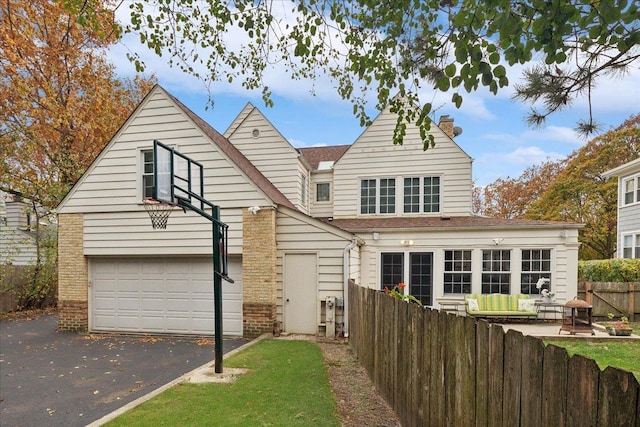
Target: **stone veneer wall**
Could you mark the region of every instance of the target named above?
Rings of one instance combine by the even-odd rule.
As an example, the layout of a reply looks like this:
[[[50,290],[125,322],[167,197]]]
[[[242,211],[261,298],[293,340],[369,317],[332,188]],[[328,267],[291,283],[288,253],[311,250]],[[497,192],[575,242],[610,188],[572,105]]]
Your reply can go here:
[[[265,208],[258,211],[255,215],[243,208],[243,250],[242,262],[243,280],[243,335],[250,338],[258,336],[264,333],[271,333],[277,316],[276,307],[277,302],[276,281],[276,210],[271,208]]]
[[[88,270],[87,261],[83,252],[83,214],[59,214],[58,219],[58,330],[84,331],[88,330]]]

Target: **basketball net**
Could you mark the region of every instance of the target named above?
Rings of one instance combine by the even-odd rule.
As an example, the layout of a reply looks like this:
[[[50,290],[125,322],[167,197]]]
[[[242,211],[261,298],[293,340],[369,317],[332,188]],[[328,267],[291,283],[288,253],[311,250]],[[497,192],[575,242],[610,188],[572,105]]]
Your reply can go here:
[[[168,217],[169,217],[173,209],[173,206],[165,203],[160,202],[154,199],[148,198],[143,199],[143,203],[146,210],[150,217],[153,229],[166,229]]]

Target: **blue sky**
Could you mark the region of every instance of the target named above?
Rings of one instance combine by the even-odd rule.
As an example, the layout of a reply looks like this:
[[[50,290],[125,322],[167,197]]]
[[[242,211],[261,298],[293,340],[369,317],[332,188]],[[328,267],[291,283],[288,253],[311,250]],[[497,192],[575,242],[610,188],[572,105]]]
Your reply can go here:
[[[207,109],[208,93],[202,82],[166,64],[166,60],[149,53],[132,38],[116,46],[107,54],[121,76],[133,76],[134,68],[126,59],[126,51],[135,49],[145,61],[148,72],[155,73],[161,85],[221,133],[225,130],[247,102],[253,102],[295,148],[324,145],[351,144],[363,130],[352,113],[352,104],[339,98],[334,89],[334,83],[324,77],[314,81],[292,81],[284,69],[272,68],[266,72],[266,82],[273,93],[274,107],[265,107],[259,92],[249,92],[236,83],[215,83],[212,91],[215,107]],[[473,178],[477,185],[486,185],[498,178],[517,177],[528,167],[549,159],[556,160],[565,157],[587,142],[574,132],[577,120],[587,118],[588,107],[586,98],[576,100],[570,108],[551,116],[541,128],[534,129],[526,125],[524,118],[530,106],[511,100],[513,84],[518,81],[522,68],[511,68],[507,71],[512,86],[502,89],[497,96],[483,89],[470,94],[463,94],[464,102],[459,110],[450,101],[451,95],[423,89],[420,93],[421,100],[431,101],[436,112],[433,118],[437,121],[441,115],[448,114],[464,132],[454,139],[473,159]],[[634,68],[621,79],[600,81],[593,93],[593,109],[595,117],[605,131],[617,126],[630,116],[640,112],[640,68],[636,63]]]

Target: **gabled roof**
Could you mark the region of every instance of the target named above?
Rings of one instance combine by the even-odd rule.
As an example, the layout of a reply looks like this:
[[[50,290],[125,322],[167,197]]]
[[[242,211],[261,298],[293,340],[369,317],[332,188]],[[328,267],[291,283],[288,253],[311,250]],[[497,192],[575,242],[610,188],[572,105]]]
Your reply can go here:
[[[602,174],[604,178],[613,177],[619,177],[634,173],[640,170],[640,158],[638,158],[629,162],[607,171]]]
[[[399,217],[377,218],[363,218],[335,219],[323,218],[322,220],[349,232],[358,232],[396,229],[400,230],[407,229],[418,229],[422,228],[432,230],[442,229],[451,230],[487,229],[518,228],[522,229],[531,228],[582,228],[583,224],[564,222],[533,220],[509,219],[492,218],[475,216],[460,216],[456,217]]]
[[[147,94],[105,147],[65,196],[58,206],[58,210],[62,208],[88,174],[92,172],[94,166],[110,148],[119,134],[139,111],[154,92],[160,90],[193,122],[195,126],[205,134],[228,158],[232,162],[267,196],[275,203],[281,205],[294,209],[297,209],[248,159],[223,136],[171,94],[159,85],[157,83]]]
[[[172,95],[167,92],[168,95],[185,114],[211,139],[225,155],[249,177],[274,203],[285,206],[297,210],[293,203],[285,196],[232,144],[223,136]]]
[[[347,151],[350,145],[338,145],[334,146],[308,147],[298,149],[309,165],[312,171],[318,170],[319,162],[335,162],[341,158],[343,154]]]

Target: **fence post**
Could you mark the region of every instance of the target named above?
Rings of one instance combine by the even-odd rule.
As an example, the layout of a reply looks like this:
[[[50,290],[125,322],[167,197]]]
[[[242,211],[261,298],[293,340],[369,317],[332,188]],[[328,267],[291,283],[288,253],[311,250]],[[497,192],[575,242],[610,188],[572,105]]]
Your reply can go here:
[[[628,310],[629,314],[628,317],[629,321],[634,321],[635,313],[635,289],[633,281],[628,283],[629,289],[628,288],[629,293],[628,300],[628,305],[629,309]]]
[[[592,305],[592,289],[591,282],[585,282],[585,301],[588,303],[586,304]]]

